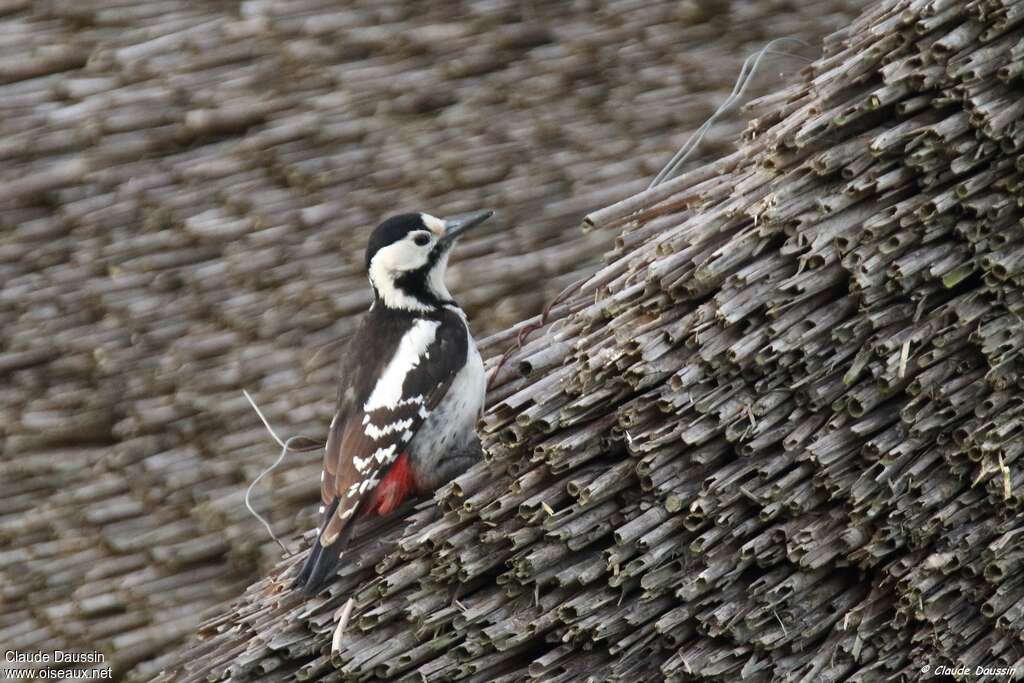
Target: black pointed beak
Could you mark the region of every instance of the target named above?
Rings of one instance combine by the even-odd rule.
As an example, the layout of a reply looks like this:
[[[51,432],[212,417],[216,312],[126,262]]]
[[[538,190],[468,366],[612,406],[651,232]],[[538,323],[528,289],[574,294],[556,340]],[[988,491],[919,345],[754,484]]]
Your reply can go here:
[[[485,211],[483,212],[471,214],[445,219],[445,231],[439,242],[445,248],[449,248],[455,241],[459,237],[471,229],[479,225],[495,214],[494,211]]]

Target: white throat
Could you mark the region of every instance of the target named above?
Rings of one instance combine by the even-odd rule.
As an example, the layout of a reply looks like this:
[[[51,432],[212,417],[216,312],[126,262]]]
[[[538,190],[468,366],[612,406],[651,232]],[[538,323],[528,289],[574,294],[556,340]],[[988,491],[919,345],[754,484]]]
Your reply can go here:
[[[450,252],[446,251],[440,258],[429,273],[427,279],[427,287],[431,294],[442,301],[452,301],[451,295],[447,289],[445,282],[445,277]]]

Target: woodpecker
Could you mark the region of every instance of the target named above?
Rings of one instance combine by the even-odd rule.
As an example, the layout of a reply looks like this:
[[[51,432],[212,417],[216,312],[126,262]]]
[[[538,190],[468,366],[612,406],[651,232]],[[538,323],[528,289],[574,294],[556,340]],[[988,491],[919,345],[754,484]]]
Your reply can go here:
[[[389,514],[410,496],[429,494],[479,460],[483,452],[475,428],[484,404],[485,378],[482,360],[469,329],[466,315],[448,293],[444,280],[450,251],[459,237],[494,214],[490,211],[445,220],[423,213],[403,214],[387,219],[373,231],[366,250],[366,265],[374,300],[347,345],[342,362],[337,408],[328,432],[321,477],[321,514],[318,537],[293,585],[309,595],[316,594],[335,573],[358,518]]]

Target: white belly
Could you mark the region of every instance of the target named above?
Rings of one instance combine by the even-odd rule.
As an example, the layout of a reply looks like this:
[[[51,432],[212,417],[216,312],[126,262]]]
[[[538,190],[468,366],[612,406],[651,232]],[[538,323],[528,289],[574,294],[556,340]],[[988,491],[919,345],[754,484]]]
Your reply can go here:
[[[444,460],[448,455],[465,449],[476,437],[476,423],[482,410],[486,388],[486,380],[482,359],[472,338],[468,336],[467,362],[457,374],[447,392],[439,404],[427,417],[410,443],[409,450],[413,468],[418,473],[435,471],[437,463]],[[417,481],[419,485],[432,488],[433,482]]]

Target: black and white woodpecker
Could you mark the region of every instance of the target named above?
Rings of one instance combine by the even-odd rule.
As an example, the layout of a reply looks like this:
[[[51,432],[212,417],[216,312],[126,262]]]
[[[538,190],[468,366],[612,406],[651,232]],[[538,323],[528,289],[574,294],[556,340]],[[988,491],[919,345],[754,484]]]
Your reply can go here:
[[[321,477],[321,519],[316,540],[294,585],[314,595],[335,573],[358,518],[391,513],[409,496],[429,494],[467,469],[483,455],[475,427],[483,407],[486,381],[482,361],[468,327],[467,319],[446,288],[444,278],[450,252],[457,238],[493,215],[491,211],[445,220],[424,213],[399,215],[386,220],[372,232],[365,258],[374,300],[345,349],[341,365],[341,384],[336,412],[329,429]]]

